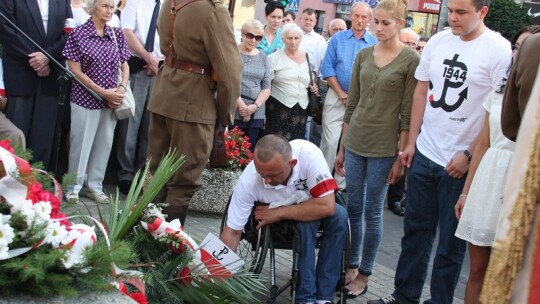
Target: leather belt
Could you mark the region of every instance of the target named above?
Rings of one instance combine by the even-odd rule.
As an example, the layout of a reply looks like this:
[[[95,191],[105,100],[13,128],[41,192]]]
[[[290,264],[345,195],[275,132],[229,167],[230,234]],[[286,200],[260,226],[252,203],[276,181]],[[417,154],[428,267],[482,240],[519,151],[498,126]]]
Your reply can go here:
[[[165,65],[167,65],[171,67],[189,72],[210,76],[212,75],[212,68],[203,66],[192,62],[183,60],[175,59],[170,60],[172,59],[167,58],[165,61]]]

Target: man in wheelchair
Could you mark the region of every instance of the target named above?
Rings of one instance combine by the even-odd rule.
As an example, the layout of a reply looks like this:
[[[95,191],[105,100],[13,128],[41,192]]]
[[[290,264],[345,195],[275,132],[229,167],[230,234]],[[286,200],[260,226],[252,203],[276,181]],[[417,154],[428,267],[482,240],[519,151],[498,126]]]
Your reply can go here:
[[[245,169],[235,187],[228,212],[226,225],[221,235],[221,240],[235,251],[240,240],[242,231],[250,216],[255,201],[272,204],[255,207],[254,216],[258,222],[257,229],[282,220],[290,220],[297,221],[297,228],[300,235],[298,268],[299,278],[296,293],[295,303],[331,303],[334,298],[335,289],[340,276],[341,262],[341,254],[348,231],[348,222],[346,208],[335,203],[335,192],[338,187],[332,176],[322,153],[314,144],[304,140],[294,140],[289,142],[283,137],[275,135],[267,135],[259,140],[254,150],[254,159]],[[320,243],[319,256],[316,263],[315,249],[317,232],[321,222],[325,228]],[[282,205],[273,209],[274,205]]]

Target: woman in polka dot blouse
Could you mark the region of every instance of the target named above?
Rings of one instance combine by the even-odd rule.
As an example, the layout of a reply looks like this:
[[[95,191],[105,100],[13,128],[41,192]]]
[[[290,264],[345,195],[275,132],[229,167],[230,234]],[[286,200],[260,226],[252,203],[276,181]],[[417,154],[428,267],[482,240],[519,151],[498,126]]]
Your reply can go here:
[[[121,105],[129,78],[129,68],[127,63],[130,53],[121,30],[105,25],[113,16],[115,8],[115,0],[86,0],[87,7],[91,17],[87,22],[76,28],[70,34],[62,54],[67,58],[70,69],[82,83],[99,95],[104,101],[96,100],[78,84],[74,82],[71,94],[71,127],[69,161],[68,173],[76,173],[76,183],[67,187],[66,200],[71,203],[77,203],[79,199],[79,193],[84,185],[86,189],[86,195],[98,203],[105,204],[109,203],[109,197],[102,192],[102,185],[113,140],[114,130],[117,121],[113,110]],[[121,65],[122,79],[118,79],[118,69]]]

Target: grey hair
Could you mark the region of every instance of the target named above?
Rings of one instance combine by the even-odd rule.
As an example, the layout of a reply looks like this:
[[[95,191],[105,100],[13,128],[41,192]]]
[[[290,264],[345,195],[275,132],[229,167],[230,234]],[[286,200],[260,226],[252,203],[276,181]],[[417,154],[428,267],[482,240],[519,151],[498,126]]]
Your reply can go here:
[[[262,23],[259,20],[255,19],[249,19],[243,24],[241,28],[241,32],[244,34],[246,33],[247,29],[254,28],[262,32],[264,32],[264,28]]]
[[[255,152],[256,156],[261,162],[266,163],[272,160],[276,154],[279,154],[284,162],[288,162],[292,157],[292,148],[289,142],[285,137],[278,135],[273,134],[271,135],[267,135],[261,138],[257,143],[255,147]]]
[[[84,0],[84,2],[89,14],[92,15],[100,2],[104,0]],[[108,1],[112,1],[114,5],[114,11],[115,9],[116,11],[119,0],[110,0]]]
[[[339,18],[334,18],[336,19],[332,19],[328,25],[329,30],[330,29],[334,23],[341,22],[346,25],[346,23],[343,19]]]
[[[350,12],[352,13],[357,6],[365,6],[369,11],[370,16],[374,15],[371,7],[367,2],[359,1],[357,2],[355,2],[351,7],[351,8]]]
[[[300,37],[303,37],[304,33],[302,29],[295,23],[288,23],[282,27],[282,37],[286,37],[289,33],[296,33],[300,35]]]
[[[417,32],[412,29],[413,28],[407,27],[409,28],[403,28],[400,32],[400,38],[401,40],[401,35],[407,33],[413,35],[415,38],[416,36],[416,42],[418,42],[420,38],[420,37]]]

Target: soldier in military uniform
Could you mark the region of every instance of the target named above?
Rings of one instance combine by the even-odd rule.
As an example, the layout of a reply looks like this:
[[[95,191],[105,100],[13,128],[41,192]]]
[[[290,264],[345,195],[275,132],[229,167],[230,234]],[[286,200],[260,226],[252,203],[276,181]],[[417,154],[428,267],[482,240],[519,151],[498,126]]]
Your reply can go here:
[[[151,113],[149,132],[150,173],[154,173],[163,155],[173,148],[187,157],[185,163],[171,179],[156,199],[157,202],[165,202],[170,205],[163,211],[172,219],[177,218],[184,224],[190,200],[201,184],[201,174],[208,160],[212,147],[214,128],[217,120],[226,125],[231,124],[231,120],[240,91],[241,74],[243,65],[234,38],[232,23],[228,11],[219,0],[165,0],[158,21],[160,46],[166,57],[156,76],[154,88],[147,108]],[[217,80],[211,79],[212,69],[217,75]]]

